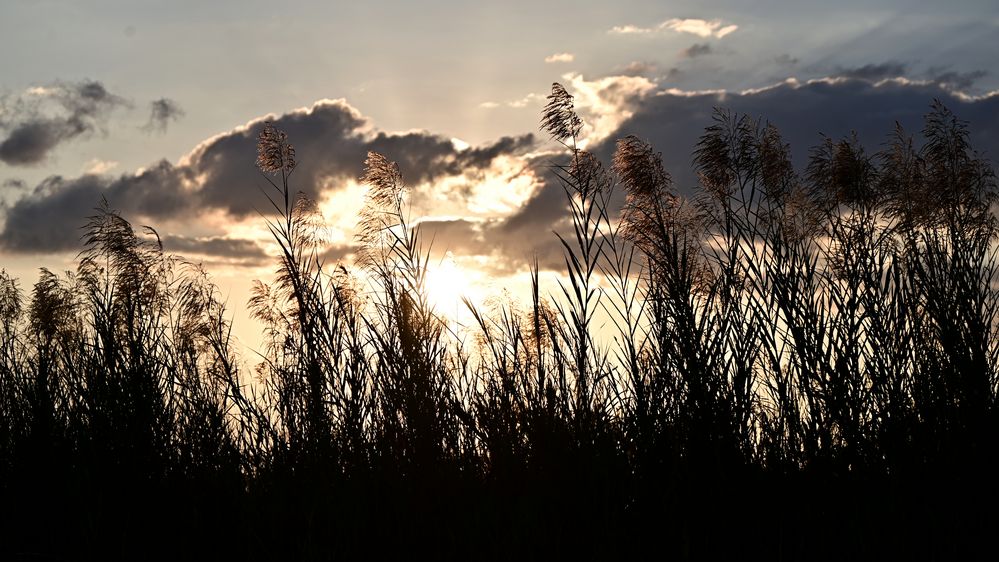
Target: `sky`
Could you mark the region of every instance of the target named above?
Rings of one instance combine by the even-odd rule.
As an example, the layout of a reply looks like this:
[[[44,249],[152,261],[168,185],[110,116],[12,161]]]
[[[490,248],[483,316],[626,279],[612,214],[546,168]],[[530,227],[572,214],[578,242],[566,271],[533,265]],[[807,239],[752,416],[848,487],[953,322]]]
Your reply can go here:
[[[251,349],[257,341],[244,309],[250,280],[272,276],[274,249],[263,227],[264,183],[254,166],[256,134],[266,119],[288,132],[300,162],[292,184],[316,199],[329,225],[327,259],[349,261],[354,251],[353,227],[365,193],[358,181],[366,152],[373,149],[398,162],[411,188],[408,203],[441,258],[438,278],[456,280],[437,293],[473,292],[481,299],[497,291],[523,289],[528,266],[536,257],[544,270],[557,271],[562,261],[553,231],[565,223],[563,196],[548,167],[560,157],[537,124],[552,81],[566,85],[586,123],[586,147],[607,160],[617,138],[633,133],[657,146],[681,193],[694,189],[690,152],[717,106],[773,122],[784,133],[800,166],[822,134],[837,138],[854,132],[874,152],[897,122],[916,134],[932,99],[939,99],[970,124],[973,143],[995,163],[999,152],[999,4],[993,0],[942,2],[852,1],[496,2],[197,2],[4,0],[0,5],[0,266],[31,286],[40,267],[69,270],[80,247],[79,228],[103,196],[132,223],[153,225],[169,250],[204,264],[229,300],[239,335]]]

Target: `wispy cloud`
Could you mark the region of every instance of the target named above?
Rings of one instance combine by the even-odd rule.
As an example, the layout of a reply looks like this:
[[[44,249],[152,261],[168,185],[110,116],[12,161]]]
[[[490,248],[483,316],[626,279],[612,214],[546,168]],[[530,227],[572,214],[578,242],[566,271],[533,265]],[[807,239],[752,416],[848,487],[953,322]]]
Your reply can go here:
[[[29,88],[23,95],[3,101],[4,106],[0,112],[0,116],[12,116],[8,119],[0,119],[0,130],[6,130],[6,137],[0,143],[0,161],[10,165],[34,165],[43,162],[58,145],[105,129],[110,113],[116,108],[130,105],[127,100],[108,91],[100,82],[86,80],[75,83],[61,82]]]
[[[713,53],[711,45],[704,43],[696,43],[681,52],[681,55],[687,58],[694,58]]]
[[[533,103],[539,103],[544,100],[544,96],[534,93],[530,93],[520,99],[507,102],[507,106],[514,108],[523,108]]]
[[[840,68],[835,72],[833,76],[847,78],[875,81],[890,78],[905,76],[907,72],[907,67],[904,63],[890,61],[885,63],[875,64],[867,64],[862,66],[850,68]]]
[[[208,256],[230,260],[234,260],[243,265],[258,265],[264,263],[268,257],[263,247],[254,240],[218,236],[200,237],[192,237],[171,234],[163,237],[162,242],[165,250],[186,255]]]
[[[722,38],[732,33],[738,29],[738,24],[725,24],[719,20],[707,20],[695,18],[672,18],[652,27],[643,27],[632,25],[615,26],[608,32],[615,34],[650,35],[665,31],[671,31],[696,35],[703,38]]]
[[[609,33],[618,34],[649,34],[654,32],[656,28],[644,28],[629,24],[630,25],[615,26],[609,30]]]
[[[183,117],[184,112],[178,104],[173,100],[166,98],[161,98],[150,103],[150,113],[148,121],[141,129],[147,132],[165,132],[170,121],[176,121]]]
[[[479,104],[479,107],[486,109],[494,109],[503,106],[516,109],[521,109],[533,104],[540,104],[545,98],[545,96],[537,93],[529,93],[523,97],[513,100],[509,100],[504,102],[486,101]]]
[[[105,174],[116,168],[120,163],[113,161],[102,160],[98,158],[93,158],[86,163],[83,168],[83,173],[85,174],[100,175]]]
[[[658,66],[654,62],[644,61],[633,61],[617,69],[617,74],[627,76],[640,76],[652,74],[658,71]]]
[[[927,72],[931,80],[946,88],[956,90],[962,90],[970,88],[980,79],[988,75],[988,72],[984,70],[975,70],[967,72],[959,72],[937,68],[931,68]]]
[[[895,80],[928,84],[935,84],[947,90],[959,92],[972,88],[978,80],[987,75],[987,70],[973,70],[966,72],[955,71],[945,67],[931,67],[914,77],[909,65],[895,60],[881,63],[870,63],[862,66],[846,68],[840,67],[831,75],[833,77],[868,81],[874,83],[885,80]]]
[[[575,57],[573,53],[563,52],[561,53],[556,53],[545,57],[544,62],[549,64],[554,63],[564,63],[573,62]]]

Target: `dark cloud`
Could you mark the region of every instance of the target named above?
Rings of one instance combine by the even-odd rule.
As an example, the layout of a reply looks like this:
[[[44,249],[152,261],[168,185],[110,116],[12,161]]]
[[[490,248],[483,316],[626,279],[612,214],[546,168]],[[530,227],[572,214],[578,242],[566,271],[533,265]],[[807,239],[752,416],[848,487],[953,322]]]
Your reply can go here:
[[[4,209],[8,204],[21,196],[28,191],[28,187],[25,181],[18,178],[9,178],[4,180],[0,185],[0,210]]]
[[[99,81],[83,81],[76,83],[58,82],[44,87],[34,88],[22,96],[12,100],[5,100],[2,113],[14,115],[12,120],[0,123],[0,127],[6,131],[6,136],[0,144],[0,161],[10,165],[31,165],[41,163],[59,144],[105,129],[109,114],[116,108],[129,105],[127,100],[108,91]]]
[[[900,80],[875,83],[869,80],[849,79],[824,79],[801,84],[790,81],[770,88],[742,93],[661,93],[634,99],[631,117],[624,121],[612,136],[590,147],[604,163],[609,163],[617,139],[632,134],[650,142],[662,153],[664,164],[673,177],[678,191],[688,195],[693,193],[697,180],[692,167],[692,154],[699,137],[712,122],[713,110],[718,107],[766,120],[777,126],[791,146],[793,159],[799,170],[804,168],[810,148],[820,142],[822,133],[836,139],[855,132],[870,152],[878,151],[892,131],[896,121],[914,135],[923,128],[923,118],[934,98],[940,99],[961,118],[969,121],[972,144],[994,160],[999,154],[999,95],[973,99],[961,96],[938,84]],[[547,233],[565,229],[565,195],[557,182],[551,180],[552,174],[543,170],[544,162],[539,159],[536,163],[540,175],[548,180],[516,214],[485,230],[480,235],[501,245],[510,240],[510,260],[528,258],[536,251],[542,262],[561,268],[561,250],[545,242],[555,238]]]
[[[265,262],[269,259],[263,247],[255,241],[244,239],[236,239],[220,237],[190,237],[175,235],[167,235],[162,238],[164,250],[175,254],[220,257],[232,260],[236,260],[245,265],[258,265]]]
[[[0,186],[6,191],[10,190],[14,191],[18,191],[25,190],[27,187],[26,183],[23,180],[15,178],[10,178],[4,180]]]
[[[963,91],[970,88],[983,77],[987,76],[988,72],[984,70],[956,71],[947,67],[931,67],[920,73],[910,72],[909,65],[899,62],[887,62],[878,64],[869,64],[852,68],[839,68],[832,76],[839,77],[857,79],[875,82],[886,79],[904,77],[918,76],[920,80],[934,83],[945,89],[957,91]]]
[[[681,192],[690,194],[696,184],[691,154],[704,128],[712,123],[713,108],[721,107],[767,120],[778,127],[791,146],[795,165],[804,168],[809,148],[819,143],[821,133],[837,139],[854,131],[871,153],[879,149],[897,122],[917,134],[934,97],[940,99],[971,126],[971,141],[990,158],[999,154],[999,95],[971,99],[935,82],[837,77],[802,83],[790,81],[767,88],[739,93],[663,91],[626,100],[630,114],[611,136],[589,147],[605,162],[609,162],[616,139],[632,133],[654,144]],[[565,194],[548,165],[564,161],[565,155],[526,156],[536,145],[532,136],[505,138],[486,146],[457,150],[447,137],[424,132],[393,134],[375,131],[369,122],[344,102],[327,101],[272,119],[295,143],[301,165],[292,175],[293,185],[317,196],[324,185],[333,190],[347,178],[358,178],[367,150],[379,150],[398,162],[410,185],[467,172],[469,167],[487,167],[497,155],[525,154],[526,167],[542,181],[535,193],[511,216],[486,220],[423,220],[420,232],[435,251],[487,257],[487,267],[497,273],[521,270],[537,256],[542,268],[562,269],[561,249],[552,231],[567,232]],[[178,164],[163,161],[140,172],[116,177],[49,178],[9,207],[0,245],[15,251],[71,250],[78,248],[79,226],[103,194],[126,214],[146,216],[151,221],[199,216],[203,211],[222,211],[233,217],[246,217],[265,204],[258,186],[266,185],[254,167],[255,139],[263,121],[256,122],[206,141]],[[177,239],[168,242],[177,251],[252,260],[264,259],[252,243],[221,238]],[[342,259],[357,250],[350,242],[328,249],[327,259]],[[611,87],[614,96],[626,95]]]
[[[162,98],[150,102],[150,113],[148,121],[142,128],[145,132],[165,132],[170,122],[179,120],[185,113],[181,107],[173,100],[166,98]]]
[[[79,227],[102,195],[127,217],[138,215],[153,223],[178,218],[193,220],[207,211],[221,211],[233,218],[244,218],[268,207],[263,191],[270,188],[255,166],[256,138],[264,123],[263,119],[203,142],[178,164],[162,161],[142,171],[113,178],[87,175],[76,178],[50,177],[7,209],[6,223],[0,234],[0,247],[19,252],[67,251],[78,248]],[[388,133],[374,131],[368,120],[342,100],[317,102],[313,107],[270,118],[277,127],[287,132],[290,140],[295,146],[299,165],[291,175],[292,187],[316,199],[324,190],[342,186],[345,180],[359,178],[367,152],[375,150],[398,162],[409,184],[427,182],[474,168],[487,166],[499,155],[524,153],[536,144],[532,135],[502,138],[491,144],[459,150],[449,138],[427,132]]]
[[[449,251],[459,255],[488,255],[492,251],[485,246],[483,231],[487,222],[462,219],[455,219],[451,220],[424,220],[419,223],[419,232],[424,244],[428,247],[437,255],[442,255]]]
[[[421,248],[428,253],[431,262],[442,259],[449,251],[456,256],[475,256],[488,258],[477,266],[487,273],[502,275],[525,270],[534,258],[538,257],[540,266],[545,269],[559,269],[563,264],[560,244],[551,229],[539,231],[529,229],[503,219],[472,220],[466,219],[426,219],[414,226],[419,234]],[[357,253],[360,248],[356,243],[343,243],[330,246],[322,256],[327,261],[341,261]],[[563,215],[564,202],[555,200],[551,206],[549,220],[556,223]],[[523,226],[538,227],[535,223],[525,222]]]
[[[515,216],[520,217],[532,216],[535,220],[527,221],[496,219],[477,221],[463,219],[422,221],[419,225],[420,236],[431,252],[431,259],[439,259],[449,251],[458,256],[478,256],[488,258],[477,266],[490,274],[503,275],[526,270],[536,257],[540,268],[550,270],[561,269],[564,265],[561,245],[553,231],[565,214],[564,192],[561,200],[546,197],[538,200],[547,202],[547,213],[539,214],[526,210]],[[542,194],[551,194],[555,190],[541,189]],[[545,222],[552,225],[546,229]]]
[[[338,243],[331,245],[322,253],[321,258],[326,262],[338,262],[344,260],[350,256],[357,254],[360,249],[359,245],[351,243]]]
[[[942,87],[954,90],[966,90],[972,87],[979,80],[988,75],[987,71],[981,70],[977,70],[966,72],[961,72],[937,68],[932,68],[928,70],[927,75],[931,81],[941,85]]]
[[[713,108],[720,107],[766,120],[777,126],[791,146],[796,165],[804,166],[809,148],[820,143],[820,133],[837,139],[855,132],[871,153],[880,149],[897,122],[913,135],[923,128],[923,119],[933,99],[939,99],[961,118],[969,121],[972,143],[994,160],[999,154],[999,95],[968,99],[937,84],[900,80],[875,83],[865,80],[817,80],[801,84],[789,82],[765,89],[743,93],[646,96],[640,101],[632,117],[622,123],[614,138],[633,133],[653,143],[662,154],[666,165],[682,188],[689,190],[696,182],[691,166],[693,149],[704,128],[711,124]],[[613,152],[613,139],[608,139],[594,149],[605,160]]]
[[[902,77],[906,75],[907,67],[905,64],[897,62],[886,62],[878,64],[867,64],[859,67],[838,69],[834,76],[838,77],[849,78],[871,81],[876,81],[888,78]]]
[[[714,52],[710,44],[706,43],[696,43],[681,52],[682,56],[689,58],[694,58],[710,54]]]
[[[191,173],[164,160],[138,173],[112,178],[96,175],[85,175],[78,178],[66,179],[60,176],[52,176],[44,180],[27,195],[8,207],[3,230],[0,234],[0,245],[9,250],[19,252],[42,252],[75,250],[79,248],[81,228],[103,197],[120,210],[133,215],[167,217],[192,210],[183,181]]]

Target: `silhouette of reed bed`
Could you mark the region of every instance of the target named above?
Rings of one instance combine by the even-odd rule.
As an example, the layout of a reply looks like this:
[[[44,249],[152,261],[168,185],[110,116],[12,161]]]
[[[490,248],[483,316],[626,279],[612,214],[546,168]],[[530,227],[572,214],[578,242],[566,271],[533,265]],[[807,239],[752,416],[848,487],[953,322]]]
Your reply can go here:
[[[551,168],[565,192],[564,278],[554,295],[542,294],[536,265],[528,310],[507,302],[487,312],[468,301],[479,329],[473,350],[460,345],[426,297],[428,251],[406,211],[400,168],[381,154],[369,153],[362,181],[370,188],[358,229],[361,254],[353,266],[324,263],[316,206],[293,190],[295,151],[284,133],[269,125],[260,132],[257,161],[273,211],[266,223],[280,251],[275,280],[255,287],[249,307],[265,328],[268,345],[255,373],[241,372],[220,294],[200,267],[165,253],[153,229],[136,230],[105,202],[88,222],[76,271],[62,276],[44,270],[29,292],[5,273],[0,274],[0,547],[4,559],[342,559],[428,556],[435,559],[816,558],[964,559],[991,551],[996,520],[997,322],[995,179],[989,163],[969,145],[967,125],[935,102],[917,139],[897,127],[878,151],[868,154],[855,138],[822,139],[799,174],[777,129],[751,117],[717,111],[693,154],[700,190],[688,198],[678,193],[654,148],[637,137],[621,138],[609,167],[576,143],[584,129],[569,93],[556,83],[542,115],[542,128],[566,150]],[[609,316],[615,337],[598,338],[595,318]]]

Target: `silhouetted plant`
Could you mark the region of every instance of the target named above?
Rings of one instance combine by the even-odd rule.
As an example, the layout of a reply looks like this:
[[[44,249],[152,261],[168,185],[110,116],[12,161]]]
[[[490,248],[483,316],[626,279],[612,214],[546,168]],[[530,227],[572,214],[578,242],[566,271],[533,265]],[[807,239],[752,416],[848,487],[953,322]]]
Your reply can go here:
[[[509,297],[469,305],[477,330],[470,346],[451,330],[425,294],[431,253],[407,208],[402,169],[383,154],[368,153],[361,181],[369,190],[357,229],[358,256],[353,264],[325,262],[322,220],[314,202],[292,188],[297,155],[286,134],[268,123],[259,131],[257,161],[272,214],[265,219],[278,251],[275,281],[255,284],[249,309],[263,325],[266,344],[252,381],[242,372],[224,302],[203,268],[165,253],[154,229],[137,230],[104,201],[87,223],[76,272],[57,275],[44,269],[29,291],[0,270],[0,536],[11,553],[64,553],[83,558],[132,557],[140,545],[163,544],[162,555],[316,559],[417,553],[445,557],[622,557],[652,547],[689,557],[732,556],[744,547],[795,559],[816,554],[810,544],[843,541],[843,555],[926,554],[904,540],[929,542],[932,556],[952,558],[985,540],[994,518],[999,337],[996,183],[990,164],[970,147],[967,125],[935,101],[918,142],[898,127],[879,151],[869,154],[855,136],[821,140],[800,175],[776,126],[718,110],[693,153],[699,185],[693,194],[678,193],[655,147],[632,135],[618,141],[610,168],[581,147],[584,125],[566,88],[554,83],[540,124],[569,159],[551,166],[565,196],[565,216],[556,233],[566,259],[557,290],[545,295],[537,262],[531,267],[532,293],[526,306]],[[962,496],[982,498],[976,507],[957,509]]]

